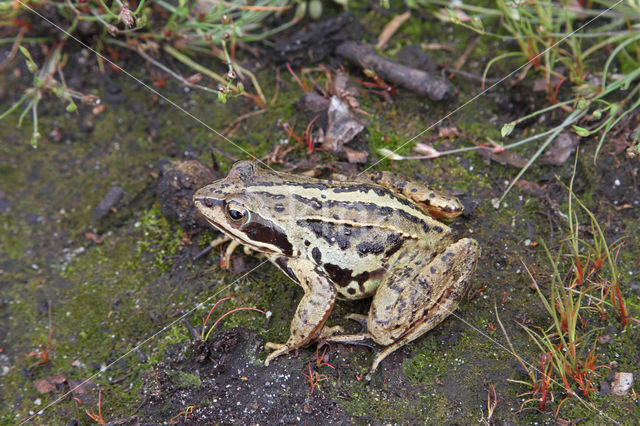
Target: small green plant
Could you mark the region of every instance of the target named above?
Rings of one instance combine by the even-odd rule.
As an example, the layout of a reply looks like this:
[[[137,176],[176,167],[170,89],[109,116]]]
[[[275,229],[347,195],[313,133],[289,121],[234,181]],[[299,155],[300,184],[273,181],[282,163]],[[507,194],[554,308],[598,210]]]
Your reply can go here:
[[[554,400],[554,391],[562,390],[566,396],[558,406],[558,410],[566,399],[576,395],[574,389],[578,389],[581,396],[588,399],[593,391],[598,369],[607,367],[600,364],[595,350],[598,328],[588,323],[603,319],[611,308],[624,328],[628,324],[629,316],[620,288],[621,275],[616,265],[617,254],[622,246],[620,242],[609,243],[594,215],[573,193],[573,176],[568,190],[569,196],[567,216],[568,234],[558,254],[554,256],[543,241],[539,241],[547,256],[551,270],[548,295],[543,292],[536,277],[525,264],[525,268],[544,308],[552,322],[547,328],[519,324],[538,348],[540,352],[537,368],[524,362],[516,353],[499,318],[498,321],[512,351],[527,373],[529,380],[510,380],[530,388],[524,395],[532,396],[523,402],[521,409],[531,402],[537,402],[540,410],[544,411],[547,403]],[[588,217],[592,234],[591,240],[583,239],[580,234],[579,214],[574,208],[574,200]]]
[[[38,105],[46,92],[50,92],[67,104],[66,110],[73,113],[77,108],[74,98],[84,103],[94,105],[100,102],[97,97],[90,95],[85,95],[68,87],[65,82],[61,61],[63,61],[61,44],[50,53],[42,67],[38,66],[27,49],[19,44],[19,50],[25,58],[28,70],[33,74],[32,87],[25,90],[23,96],[8,109],[0,115],[0,120],[18,109],[26,103],[18,120],[18,125],[21,125],[26,115],[31,111],[33,127],[30,143],[33,147],[37,147],[40,136],[38,125]]]
[[[101,391],[99,391],[97,409],[98,407],[98,411],[99,412],[95,413],[92,408],[91,410],[85,409],[86,414],[93,420],[97,423],[103,425],[101,424],[106,424],[106,422],[103,417],[101,403],[102,405]]]
[[[32,368],[42,365],[49,364],[51,361],[50,355],[50,351],[51,347],[50,346],[51,340],[55,327],[51,327],[49,333],[44,349],[40,344],[38,350],[30,353],[25,353],[24,356],[28,357],[32,357],[39,358],[37,362],[29,367]]]
[[[30,140],[36,148],[40,135],[38,128],[38,105],[45,92],[51,92],[68,104],[67,111],[72,112],[77,108],[74,99],[90,104],[99,102],[98,98],[82,94],[67,87],[62,72],[66,58],[63,48],[79,44],[94,51],[100,70],[104,69],[105,62],[117,71],[123,71],[117,63],[123,49],[133,51],[160,70],[161,74],[155,74],[153,84],[161,87],[169,75],[189,87],[214,93],[222,103],[233,97],[244,96],[261,106],[266,106],[266,99],[254,74],[240,65],[235,59],[237,43],[259,41],[292,26],[304,16],[306,4],[287,0],[269,0],[253,4],[222,1],[218,2],[142,0],[131,3],[118,0],[89,0],[78,3],[59,1],[39,0],[35,1],[0,1],[0,21],[7,29],[1,42],[12,42],[14,47],[7,61],[0,64],[0,68],[7,67],[19,49],[26,58],[28,68],[34,75],[32,87],[26,89],[22,97],[0,116],[0,120],[26,104],[19,119],[19,124],[30,111],[34,127]],[[40,68],[22,44],[35,41],[49,54]],[[163,63],[162,53],[184,65],[193,72],[186,76]],[[291,16],[289,20],[274,28],[266,28],[265,22],[272,14],[285,14]],[[226,66],[226,72],[216,73],[208,63],[211,59]],[[41,22],[53,27],[45,37],[40,36]],[[218,85],[201,83],[203,76],[210,78]],[[251,81],[253,94],[244,90],[246,81]],[[91,47],[85,43],[87,39],[93,40]],[[80,37],[79,26],[83,31]]]
[[[511,74],[517,73],[516,81],[524,80],[531,69],[542,74],[550,105],[504,125],[501,131],[503,138],[508,137],[519,124],[544,114],[554,113],[556,117],[566,114],[561,123],[546,131],[504,146],[502,149],[510,149],[545,138],[530,159],[513,180],[500,198],[500,203],[520,178],[563,131],[573,131],[580,137],[598,136],[594,159],[595,163],[609,133],[617,126],[630,126],[630,117],[640,106],[640,38],[636,29],[640,16],[640,3],[634,1],[622,2],[599,0],[591,2],[538,2],[497,0],[494,8],[437,0],[413,0],[410,4],[418,5],[443,6],[433,13],[441,20],[463,26],[484,36],[504,41],[515,41],[519,49],[501,54],[490,60],[484,69],[483,80],[497,62],[512,58],[523,64]],[[632,157],[640,154],[640,129],[635,129],[626,154]],[[424,156],[402,157],[398,159],[429,158],[466,150],[489,149],[486,147],[469,147]],[[567,95],[559,91],[563,85],[571,87]],[[486,30],[497,21],[497,29],[493,32]]]

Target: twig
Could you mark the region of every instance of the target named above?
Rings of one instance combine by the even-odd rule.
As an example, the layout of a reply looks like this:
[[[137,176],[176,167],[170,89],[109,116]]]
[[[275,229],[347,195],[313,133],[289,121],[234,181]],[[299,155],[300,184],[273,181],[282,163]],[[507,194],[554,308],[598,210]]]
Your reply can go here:
[[[26,31],[26,27],[22,27],[19,32],[12,47],[10,52],[3,62],[0,65],[0,72],[3,72],[7,66],[11,63],[18,51],[18,47],[21,43],[24,35]]]
[[[390,39],[397,31],[402,24],[408,20],[411,16],[410,10],[403,13],[404,14],[397,15],[387,23],[381,32],[378,38],[378,41],[376,45],[376,49],[382,50],[386,45]]]
[[[469,56],[475,48],[479,41],[480,41],[480,37],[478,36],[470,43],[469,44],[460,57],[454,62],[453,66],[455,70],[459,70],[466,62]]]
[[[221,131],[221,133],[227,136],[229,136],[231,131],[235,130],[234,126],[247,118],[265,113],[267,110],[263,108],[264,109],[255,110],[238,117],[231,122],[226,128]]]

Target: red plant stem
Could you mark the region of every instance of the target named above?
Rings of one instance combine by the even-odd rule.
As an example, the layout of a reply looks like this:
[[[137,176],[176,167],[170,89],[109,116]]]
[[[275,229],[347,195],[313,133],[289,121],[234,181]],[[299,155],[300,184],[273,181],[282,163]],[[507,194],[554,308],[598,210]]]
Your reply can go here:
[[[234,298],[232,297],[226,297],[217,301],[214,305],[209,312],[209,313],[206,318],[203,322],[203,327],[202,336],[204,336],[204,333],[206,325],[212,313],[218,305],[219,304],[222,302]]]
[[[300,80],[299,78],[294,72],[290,66],[290,65],[287,61],[286,66],[288,70],[297,82],[303,91],[304,92],[308,92],[309,90]]]
[[[249,310],[259,312],[263,314],[265,314],[265,312],[257,308],[245,307],[239,307],[241,308],[236,308],[230,311],[229,311],[220,317],[213,325],[211,329],[215,328],[219,322],[227,316],[233,313],[238,311]]]

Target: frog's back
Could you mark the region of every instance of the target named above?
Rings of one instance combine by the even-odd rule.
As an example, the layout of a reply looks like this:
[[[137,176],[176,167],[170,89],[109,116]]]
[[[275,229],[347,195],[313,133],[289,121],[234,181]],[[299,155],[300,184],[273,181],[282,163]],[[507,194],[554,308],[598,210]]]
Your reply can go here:
[[[356,299],[372,295],[388,270],[404,253],[419,250],[438,254],[450,239],[450,228],[431,217],[405,197],[375,183],[323,180],[277,173],[263,170],[252,181],[246,183],[246,190],[264,202],[260,209],[271,209],[261,214],[271,217],[284,229],[292,245],[297,248],[295,255],[306,257],[323,270],[336,285],[339,293],[346,298]]]

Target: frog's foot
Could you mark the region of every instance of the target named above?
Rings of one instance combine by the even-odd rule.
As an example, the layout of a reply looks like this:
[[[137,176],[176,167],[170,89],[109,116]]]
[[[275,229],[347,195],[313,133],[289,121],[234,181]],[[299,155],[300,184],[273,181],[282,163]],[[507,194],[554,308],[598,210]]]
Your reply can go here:
[[[380,287],[374,296],[367,326],[373,340],[380,345],[387,346],[376,356],[370,371],[375,370],[381,361],[397,349],[419,337],[440,323],[456,309],[466,289],[470,278],[475,268],[480,252],[477,242],[472,239],[465,238],[453,244],[422,267],[416,277],[407,283],[405,278],[396,273],[394,278]],[[422,262],[419,258],[415,262]]]
[[[288,347],[289,342],[283,344],[271,342],[266,342],[264,346],[265,350],[275,350],[265,359],[265,366],[269,366],[270,361],[279,356],[287,353],[296,348]],[[334,326],[332,327],[323,327],[321,332],[319,334],[314,340],[321,341],[327,341],[336,334],[344,331],[342,327],[338,326]]]

